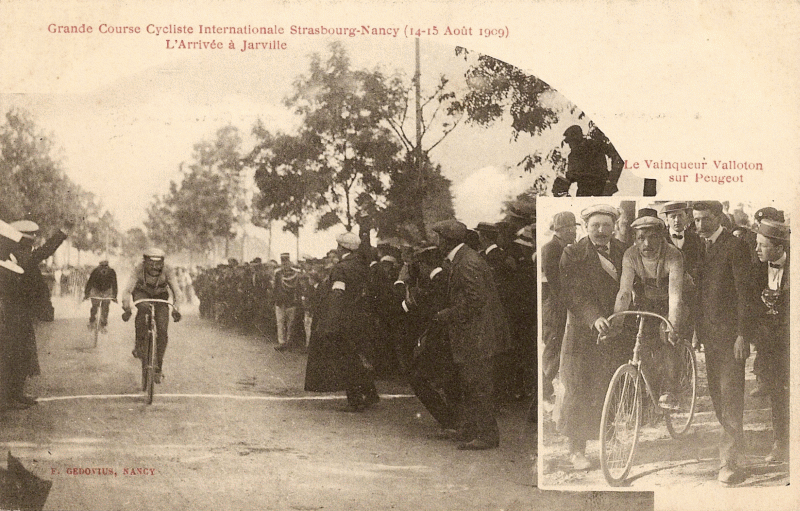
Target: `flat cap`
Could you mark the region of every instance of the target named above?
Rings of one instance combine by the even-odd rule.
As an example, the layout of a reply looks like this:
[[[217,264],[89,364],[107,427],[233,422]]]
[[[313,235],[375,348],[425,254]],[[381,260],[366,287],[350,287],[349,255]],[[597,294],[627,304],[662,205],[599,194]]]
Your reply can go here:
[[[758,209],[754,215],[754,219],[759,222],[763,220],[767,219],[771,220],[775,222],[781,223],[785,222],[784,213],[772,207],[765,207],[765,208]]]
[[[636,229],[663,229],[666,227],[664,222],[656,216],[646,215],[642,215],[631,223],[629,227]]]
[[[581,212],[581,217],[584,222],[588,222],[589,218],[597,214],[601,214],[611,216],[615,222],[619,217],[619,211],[615,207],[608,205],[602,204],[592,206],[585,209]]]
[[[578,225],[575,216],[572,212],[568,211],[564,211],[555,214],[552,221],[551,226],[551,230],[555,231],[562,228]]]
[[[143,252],[143,256],[147,258],[156,259],[162,259],[165,257],[165,253],[162,249],[154,247],[149,247]]]
[[[684,201],[673,201],[667,203],[663,205],[660,212],[665,215],[673,212],[682,211],[689,209],[688,203]]]
[[[763,219],[756,230],[756,233],[764,236],[770,238],[783,241],[788,241],[790,237],[790,229],[786,224],[768,219]]]
[[[442,237],[449,240],[460,242],[465,242],[468,230],[465,224],[454,219],[451,219],[438,222],[431,227],[432,230]]]
[[[346,232],[337,236],[336,240],[339,245],[348,250],[356,250],[360,247],[361,242],[360,238],[354,233],[350,232]]]

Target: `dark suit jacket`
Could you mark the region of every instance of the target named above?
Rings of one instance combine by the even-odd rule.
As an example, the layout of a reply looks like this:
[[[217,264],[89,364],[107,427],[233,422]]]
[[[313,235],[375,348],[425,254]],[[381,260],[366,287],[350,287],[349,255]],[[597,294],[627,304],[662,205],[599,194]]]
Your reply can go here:
[[[686,229],[684,232],[684,243],[682,248],[680,248],[684,261],[684,270],[691,275],[693,279],[697,279],[697,270],[703,250],[703,242],[697,234]],[[674,242],[669,232],[667,232],[666,236],[669,243],[674,245]]]
[[[568,309],[567,324],[561,353],[590,353],[595,349],[598,332],[592,326],[599,317],[609,317],[613,312],[617,293],[619,289],[619,282],[609,275],[602,267],[596,250],[587,236],[579,241],[564,248],[560,262],[560,277],[561,295]],[[612,238],[611,243],[610,257],[617,270],[617,275],[621,275],[622,257],[627,247],[620,241]]]
[[[439,312],[438,316],[447,326],[452,348],[453,358],[456,363],[464,363],[489,358],[502,351],[509,344],[509,331],[506,317],[497,290],[491,268],[474,250],[464,245],[456,253],[451,266],[448,284],[448,307]]]
[[[551,297],[557,297],[559,293],[560,273],[559,266],[562,253],[566,244],[558,236],[554,236],[549,242],[542,246],[541,257],[542,270],[547,282],[543,286],[542,296],[545,300]]]
[[[701,255],[698,267],[697,292],[698,333],[703,343],[719,343],[732,346],[738,334],[747,337],[752,334],[752,327],[753,283],[748,249],[743,241],[724,229],[707,254]]]

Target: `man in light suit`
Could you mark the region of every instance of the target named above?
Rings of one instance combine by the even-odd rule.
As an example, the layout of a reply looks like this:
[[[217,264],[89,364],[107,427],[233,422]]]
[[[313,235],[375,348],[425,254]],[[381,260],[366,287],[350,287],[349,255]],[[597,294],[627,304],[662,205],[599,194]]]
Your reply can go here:
[[[720,464],[718,480],[725,485],[739,482],[743,477],[737,462],[744,449],[743,419],[745,376],[745,363],[749,355],[749,344],[745,339],[751,335],[750,314],[752,303],[750,273],[750,260],[747,248],[743,241],[722,227],[723,207],[719,201],[701,201],[693,204],[693,217],[697,232],[705,243],[698,267],[696,332],[705,349],[708,387],[717,418],[724,430],[719,444]]]
[[[766,462],[788,462],[790,440],[789,436],[790,312],[790,299],[789,228],[785,224],[765,219],[757,227],[756,253],[760,262],[755,269],[756,284],[754,289],[759,307],[756,311],[759,330],[759,357],[762,362],[764,384],[771,401],[774,442],[771,452],[766,457]]]
[[[460,431],[458,435],[463,442],[458,447],[463,450],[481,450],[499,447],[499,432],[494,410],[492,373],[493,357],[509,343],[509,330],[490,267],[478,253],[465,244],[468,229],[464,224],[455,220],[446,220],[433,225],[432,230],[438,234],[441,253],[446,255],[449,270],[447,307],[436,313],[435,320],[447,326],[453,359],[458,373],[463,395]]]
[[[619,214],[617,209],[608,205],[597,205],[586,209],[580,214],[587,227],[588,236],[564,248],[560,262],[560,295],[567,308],[567,319],[561,354],[560,378],[564,386],[564,397],[558,412],[557,426],[560,433],[568,437],[570,460],[575,470],[590,469],[591,463],[585,456],[586,440],[597,438],[604,396],[613,373],[630,355],[632,347],[619,337],[597,344],[598,334],[609,334],[610,325],[607,319],[613,312],[620,279],[623,255],[627,247],[613,236]]]

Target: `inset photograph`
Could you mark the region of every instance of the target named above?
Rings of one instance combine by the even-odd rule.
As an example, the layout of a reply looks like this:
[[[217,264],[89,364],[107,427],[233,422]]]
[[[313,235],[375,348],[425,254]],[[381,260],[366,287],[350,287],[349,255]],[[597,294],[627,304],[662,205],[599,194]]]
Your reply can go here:
[[[540,486],[582,489],[628,489],[750,487],[784,486],[789,483],[789,253],[790,219],[786,205],[771,201],[618,199],[602,201],[597,198],[542,199],[537,204],[537,238],[540,284],[540,337],[541,396],[539,437]]]

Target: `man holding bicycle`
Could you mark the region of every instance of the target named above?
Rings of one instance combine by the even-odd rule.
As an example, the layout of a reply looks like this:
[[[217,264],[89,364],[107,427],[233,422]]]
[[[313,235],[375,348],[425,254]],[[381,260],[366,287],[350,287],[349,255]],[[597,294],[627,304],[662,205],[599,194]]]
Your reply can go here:
[[[668,243],[665,236],[666,226],[662,220],[653,216],[642,215],[630,224],[634,231],[634,246],[627,249],[623,257],[619,291],[616,298],[615,312],[628,310],[633,301],[638,310],[653,312],[667,317],[677,332],[680,327],[684,273],[683,258],[679,249]],[[660,392],[659,407],[670,410],[680,409],[674,393],[679,351],[673,348],[678,336],[673,332],[668,342],[656,328],[646,327],[644,341],[650,355],[643,360],[646,372],[655,376],[656,388]],[[619,315],[611,324],[614,329],[621,329],[625,318]]]
[[[153,299],[169,300],[169,289],[173,296],[173,320],[177,322],[181,319],[179,304],[184,300],[174,272],[171,266],[165,264],[165,253],[160,249],[152,248],[146,250],[143,255],[143,259],[134,268],[128,283],[122,294],[124,314],[122,320],[127,321],[131,316],[132,300]],[[168,340],[169,306],[164,303],[153,303],[157,332],[157,363],[155,379],[156,383],[160,383],[162,363]],[[147,317],[149,307],[145,304],[138,304],[135,321],[136,339],[135,347],[132,353],[134,357],[144,360],[146,355]]]

